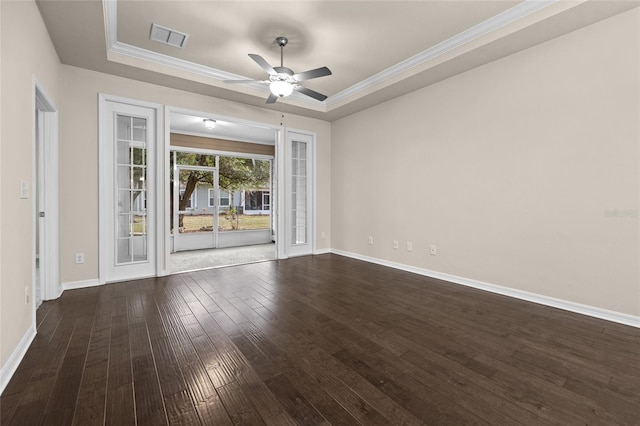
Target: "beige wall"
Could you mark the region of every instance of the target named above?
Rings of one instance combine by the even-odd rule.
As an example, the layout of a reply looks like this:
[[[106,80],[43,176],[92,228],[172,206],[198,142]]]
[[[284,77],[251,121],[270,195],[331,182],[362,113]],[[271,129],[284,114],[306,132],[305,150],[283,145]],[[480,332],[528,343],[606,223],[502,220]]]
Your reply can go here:
[[[331,192],[332,216],[332,248],[633,315],[640,315],[639,238],[639,120],[640,112],[639,13],[638,8],[332,123]],[[632,216],[606,217],[613,210],[626,211]],[[438,256],[430,256],[426,246],[437,244]],[[392,249],[392,240],[400,241],[400,250]],[[412,241],[415,250],[407,252],[406,241]],[[367,245],[367,236],[374,236],[374,246]]]
[[[60,64],[36,5],[30,1],[2,1],[0,5],[1,11],[1,43],[2,70],[1,81],[2,91],[1,164],[0,169],[2,202],[0,210],[0,253],[1,257],[0,284],[2,295],[0,306],[1,335],[0,364],[3,366],[32,322],[32,307],[24,302],[25,286],[31,288],[34,259],[34,244],[33,221],[34,216],[33,181],[34,75],[55,102],[59,100],[58,87]],[[20,199],[20,180],[29,182],[30,195],[29,199]]]
[[[317,219],[317,232],[319,237],[322,232],[330,233],[330,123],[324,121],[286,114],[283,119],[281,113],[265,109],[222,100],[69,66],[63,66],[63,82],[61,88],[64,97],[61,101],[60,148],[60,184],[61,226],[60,233],[61,253],[61,283],[67,283],[98,278],[98,105],[98,93],[113,95],[265,123],[278,125],[315,132],[317,147],[317,196],[318,200]],[[85,264],[74,264],[74,252],[85,252]],[[329,238],[317,241],[317,249],[329,249]]]

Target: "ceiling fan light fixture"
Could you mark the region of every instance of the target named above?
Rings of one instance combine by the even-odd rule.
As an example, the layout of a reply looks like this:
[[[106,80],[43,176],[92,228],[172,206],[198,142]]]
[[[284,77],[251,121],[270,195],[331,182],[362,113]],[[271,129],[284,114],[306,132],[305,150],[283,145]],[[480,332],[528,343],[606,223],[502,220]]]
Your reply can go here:
[[[292,94],[294,89],[294,85],[286,81],[280,80],[275,80],[277,81],[272,81],[269,85],[270,90],[273,95],[280,97],[286,97]]]
[[[212,130],[215,128],[216,122],[215,120],[211,119],[203,119],[204,125],[207,130]]]

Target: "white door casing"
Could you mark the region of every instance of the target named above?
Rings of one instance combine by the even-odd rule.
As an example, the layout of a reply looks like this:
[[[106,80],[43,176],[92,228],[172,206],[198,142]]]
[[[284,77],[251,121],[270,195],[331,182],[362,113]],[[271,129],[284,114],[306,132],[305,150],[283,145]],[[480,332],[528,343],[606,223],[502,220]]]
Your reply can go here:
[[[314,202],[314,135],[309,133],[296,130],[288,130],[286,141],[286,163],[285,167],[287,204],[286,209],[285,238],[288,256],[296,256],[313,254],[314,248],[314,231],[315,225]]]
[[[157,200],[158,187],[156,173],[158,168],[156,154],[158,143],[157,123],[161,106],[131,100],[100,95],[100,128],[99,132],[100,198],[99,220],[100,224],[100,279],[101,283],[155,276],[158,270],[157,265],[158,258],[157,229],[159,210]]]
[[[32,292],[34,305],[34,317],[37,298],[44,300],[50,300],[59,297],[61,293],[59,270],[58,178],[58,113],[56,105],[46,92],[42,85],[34,78],[34,189],[34,234],[38,240],[39,267],[37,272],[34,264],[34,287]],[[40,283],[40,291],[37,295],[35,285],[37,278]],[[36,255],[34,243],[34,260]],[[38,272],[40,277],[35,277]]]

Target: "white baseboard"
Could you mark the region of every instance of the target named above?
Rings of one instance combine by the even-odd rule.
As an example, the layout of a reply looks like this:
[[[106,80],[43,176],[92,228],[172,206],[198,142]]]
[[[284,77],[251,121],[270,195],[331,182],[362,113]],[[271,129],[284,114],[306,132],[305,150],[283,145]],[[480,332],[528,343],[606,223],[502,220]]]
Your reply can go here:
[[[64,283],[62,285],[63,291],[76,289],[96,286],[101,285],[99,280],[97,279],[92,279],[88,280],[84,280]]]
[[[0,370],[0,394],[2,393],[21,362],[36,334],[35,326],[32,324],[28,329],[6,362]]]
[[[328,254],[332,253],[332,250],[330,249],[316,249],[313,253],[313,255],[317,255]]]
[[[350,252],[335,249],[331,249],[331,253],[389,267],[462,285],[498,294],[532,302],[556,308],[626,325],[638,328],[640,328],[640,316],[636,316],[564,300],[533,293],[457,276],[421,268],[362,255]]]

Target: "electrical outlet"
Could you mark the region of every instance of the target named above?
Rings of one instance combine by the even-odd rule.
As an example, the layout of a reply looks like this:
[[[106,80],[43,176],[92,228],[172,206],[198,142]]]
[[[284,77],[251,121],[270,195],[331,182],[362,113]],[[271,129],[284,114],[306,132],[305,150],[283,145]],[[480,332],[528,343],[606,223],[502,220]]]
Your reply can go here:
[[[29,304],[30,300],[30,290],[29,286],[25,286],[24,290],[25,304]]]
[[[324,232],[321,233],[321,238],[322,240],[326,239],[326,233]]]
[[[399,248],[399,244],[397,240],[394,240],[393,243],[393,248],[397,250]]]
[[[75,263],[78,264],[83,264],[85,259],[84,253],[75,253]]]
[[[368,243],[369,245],[373,245],[374,243],[374,241],[373,236],[369,236],[368,239]]]
[[[413,251],[413,246],[412,242],[407,242],[407,251]]]
[[[437,254],[437,246],[435,245],[431,245],[430,248],[430,254],[434,256],[438,255]]]

